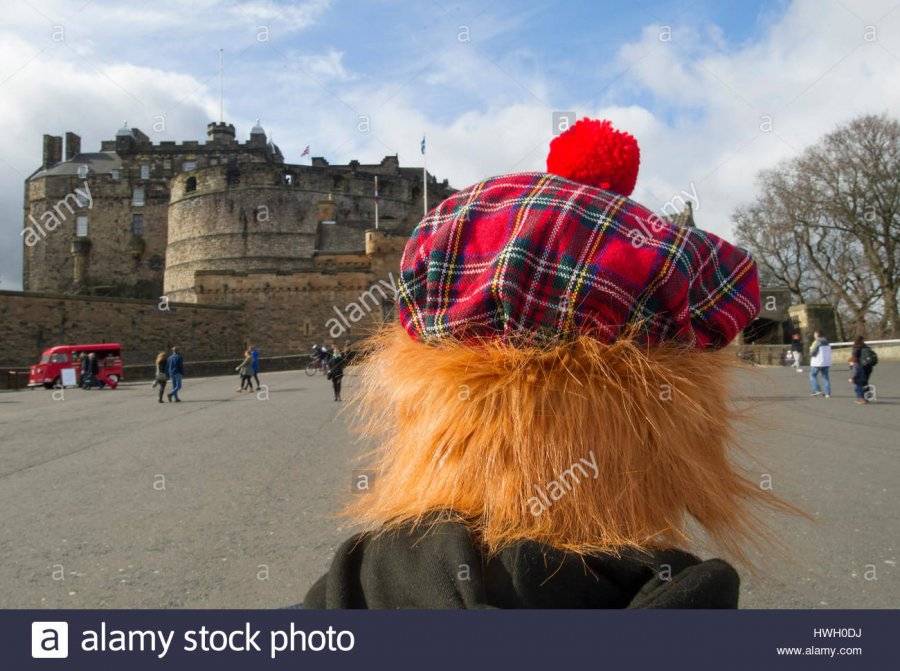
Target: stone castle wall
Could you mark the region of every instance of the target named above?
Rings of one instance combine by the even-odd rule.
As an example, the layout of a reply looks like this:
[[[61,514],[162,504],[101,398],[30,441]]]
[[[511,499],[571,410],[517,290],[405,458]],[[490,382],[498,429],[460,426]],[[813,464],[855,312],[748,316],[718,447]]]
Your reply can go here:
[[[169,310],[161,310],[158,301],[119,298],[91,297],[0,291],[0,367],[22,367],[36,363],[42,350],[53,345],[107,342],[120,342],[123,346],[125,364],[149,364],[168,344],[176,343],[181,346],[187,360],[205,360],[223,357],[238,357],[245,343],[244,316],[240,307],[230,307],[169,304]]]
[[[227,272],[205,271],[196,274],[196,284],[191,293],[191,300],[202,305],[243,305],[246,336],[259,346],[266,355],[283,355],[307,352],[313,343],[325,343],[345,347],[370,335],[386,321],[394,318],[395,289],[399,276],[400,259],[406,239],[379,231],[367,231],[365,235],[366,253],[316,256],[313,269],[294,273],[276,272]]]
[[[126,291],[146,297],[161,295],[166,245],[166,225],[169,196],[163,184],[145,183],[145,205],[139,208],[132,206],[133,187],[129,181],[99,174],[83,180],[76,175],[60,175],[30,182],[27,189],[26,210],[26,226],[32,223],[29,215],[40,224],[44,219],[46,212],[61,213],[61,224],[52,231],[47,230],[34,245],[25,247],[23,287],[26,291],[49,292],[68,292],[77,290],[72,245],[76,238],[76,218],[81,215],[88,217],[85,286],[119,287],[119,291]],[[58,204],[69,195],[68,203],[75,204],[75,189],[90,191],[91,202],[70,212],[68,207]],[[136,248],[132,248],[132,217],[135,213],[143,216],[143,234]]]
[[[191,300],[196,272],[294,272],[316,270],[318,256],[359,253],[363,251],[365,231],[374,223],[374,176],[372,172],[328,166],[279,166],[252,164],[230,170],[222,166],[212,167],[173,178],[168,223],[168,240],[164,293],[176,300]],[[406,237],[421,217],[421,184],[399,168],[376,166],[379,173],[379,227],[381,231]],[[428,195],[434,206],[449,194],[448,188],[436,184]]]

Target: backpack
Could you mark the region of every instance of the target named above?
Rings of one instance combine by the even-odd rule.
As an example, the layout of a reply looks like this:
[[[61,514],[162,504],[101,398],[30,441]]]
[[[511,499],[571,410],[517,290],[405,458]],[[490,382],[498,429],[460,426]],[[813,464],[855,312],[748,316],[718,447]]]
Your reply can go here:
[[[862,348],[860,355],[860,364],[864,367],[874,367],[878,362],[878,358],[876,353],[869,347],[867,346]]]

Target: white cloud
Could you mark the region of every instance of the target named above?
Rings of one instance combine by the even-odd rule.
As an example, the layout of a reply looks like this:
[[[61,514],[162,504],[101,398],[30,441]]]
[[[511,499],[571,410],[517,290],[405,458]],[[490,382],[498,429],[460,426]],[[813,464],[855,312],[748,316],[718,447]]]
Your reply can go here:
[[[267,0],[235,2],[227,8],[230,14],[243,20],[252,20],[271,27],[276,26],[291,31],[304,29],[314,24],[329,8],[332,0],[311,0],[307,2],[282,4]]]
[[[655,208],[693,182],[700,198],[699,225],[727,236],[730,232],[729,216],[737,204],[753,197],[755,173],[799,152],[841,123],[863,113],[900,112],[900,11],[889,14],[892,2],[821,2],[802,0],[791,5],[758,42],[734,47],[721,40],[706,40],[709,29],[674,28],[671,43],[659,42],[659,27],[647,27],[638,41],[619,50],[620,65],[628,69],[631,84],[651,93],[668,114],[656,114],[660,125],[647,135],[638,134],[644,159],[635,196]],[[876,42],[866,41],[866,25],[876,25]],[[771,118],[771,132],[765,131]]]
[[[41,164],[41,134],[61,135],[69,129],[82,136],[83,151],[97,151],[101,139],[111,139],[123,120],[142,129],[156,141],[172,138],[169,132],[153,133],[154,124],[164,117],[167,129],[191,129],[193,137],[201,137],[208,119],[217,114],[218,105],[204,84],[189,75],[127,64],[89,66],[70,59],[63,45],[42,51],[8,33],[0,33],[0,63],[10,64],[0,75],[0,142],[0,214],[4,223],[0,231],[0,287],[20,286],[21,260],[22,193],[24,179]]]
[[[343,60],[344,53],[330,48],[325,54],[296,56],[296,62],[299,67],[317,80],[338,81],[347,81],[354,78],[344,65]]]

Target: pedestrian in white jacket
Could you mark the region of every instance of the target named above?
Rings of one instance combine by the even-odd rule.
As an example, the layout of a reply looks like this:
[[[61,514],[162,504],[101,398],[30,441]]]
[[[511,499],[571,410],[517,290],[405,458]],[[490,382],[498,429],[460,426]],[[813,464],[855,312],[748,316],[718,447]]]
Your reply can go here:
[[[822,396],[822,390],[820,390],[818,376],[822,374],[824,395],[826,399],[831,397],[831,388],[829,374],[832,358],[832,349],[828,340],[815,330],[813,343],[810,348],[810,373],[809,377],[811,394],[813,396]]]

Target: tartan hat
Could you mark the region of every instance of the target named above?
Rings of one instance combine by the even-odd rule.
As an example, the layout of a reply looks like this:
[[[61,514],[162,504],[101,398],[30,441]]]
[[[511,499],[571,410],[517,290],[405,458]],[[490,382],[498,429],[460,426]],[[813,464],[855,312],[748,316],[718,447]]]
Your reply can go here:
[[[451,195],[427,215],[413,231],[403,254],[398,292],[398,312],[401,323],[413,339],[430,342],[450,338],[468,341],[495,337],[510,341],[567,339],[585,334],[610,343],[624,333],[639,333],[647,343],[676,342],[700,348],[724,346],[758,315],[760,304],[757,268],[749,253],[705,231],[676,226],[623,195],[549,173],[533,172],[492,177]]]

